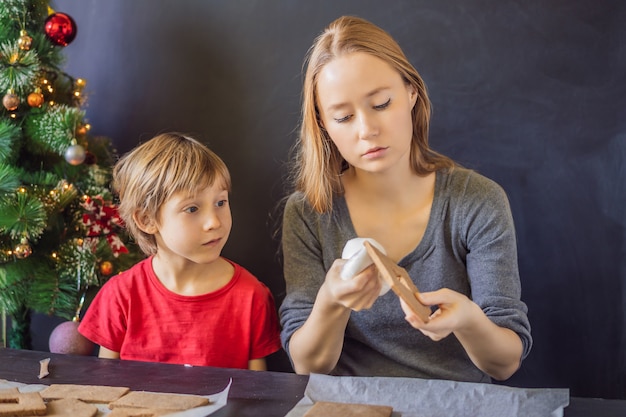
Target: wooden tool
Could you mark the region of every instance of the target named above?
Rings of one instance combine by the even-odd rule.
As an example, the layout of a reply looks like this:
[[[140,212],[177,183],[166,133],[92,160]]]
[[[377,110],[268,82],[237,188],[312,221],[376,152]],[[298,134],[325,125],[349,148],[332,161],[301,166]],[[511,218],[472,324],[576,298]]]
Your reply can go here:
[[[420,303],[415,296],[419,291],[410,278],[405,269],[399,266],[384,254],[365,240],[363,244],[374,263],[377,267],[382,277],[396,294],[406,302],[409,306],[425,323],[429,321],[429,317],[431,313],[430,308]]]

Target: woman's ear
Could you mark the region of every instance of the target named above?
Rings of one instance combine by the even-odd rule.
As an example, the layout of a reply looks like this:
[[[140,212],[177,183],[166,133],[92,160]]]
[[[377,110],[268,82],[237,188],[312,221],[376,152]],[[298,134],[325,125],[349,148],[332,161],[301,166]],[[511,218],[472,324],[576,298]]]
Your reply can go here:
[[[326,130],[320,113],[316,105],[316,108],[315,112],[318,125],[320,129],[320,130],[324,131]]]
[[[416,103],[418,95],[416,90],[414,86],[408,83],[407,88],[409,95],[410,108],[413,109]]]
[[[158,229],[155,223],[154,219],[153,219],[145,213],[137,211],[133,213],[133,219],[139,229],[143,232],[147,234],[153,235],[153,234],[157,233]]]

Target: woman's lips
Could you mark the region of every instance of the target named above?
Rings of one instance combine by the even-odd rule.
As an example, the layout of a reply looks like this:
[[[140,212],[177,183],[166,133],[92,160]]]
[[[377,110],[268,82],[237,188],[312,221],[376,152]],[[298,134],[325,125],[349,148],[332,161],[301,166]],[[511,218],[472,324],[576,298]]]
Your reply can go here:
[[[372,159],[380,157],[384,154],[387,148],[379,147],[369,149],[364,155],[363,153],[363,157],[370,159]]]

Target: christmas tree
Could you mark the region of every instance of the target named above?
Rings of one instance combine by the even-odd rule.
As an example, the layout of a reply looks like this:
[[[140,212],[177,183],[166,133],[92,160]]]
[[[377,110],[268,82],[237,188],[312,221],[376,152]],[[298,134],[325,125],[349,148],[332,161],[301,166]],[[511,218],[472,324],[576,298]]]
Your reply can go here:
[[[77,32],[76,24],[69,15],[52,10],[47,0],[0,0],[0,94],[3,98],[0,110],[0,306],[12,320],[7,344],[13,348],[30,348],[30,316],[33,311],[77,321],[87,289],[100,287],[110,276],[129,267],[143,255],[126,240],[116,209],[115,198],[110,185],[114,151],[108,138],[90,136],[90,127],[85,118],[85,81],[71,76],[62,70],[63,48],[72,42]]]

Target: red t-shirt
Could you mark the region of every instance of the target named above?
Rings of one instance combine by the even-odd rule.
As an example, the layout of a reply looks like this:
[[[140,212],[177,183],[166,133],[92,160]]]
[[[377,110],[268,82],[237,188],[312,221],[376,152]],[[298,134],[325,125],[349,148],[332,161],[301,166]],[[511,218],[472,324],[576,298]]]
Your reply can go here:
[[[120,359],[247,369],[249,360],[262,358],[280,349],[279,329],[274,300],[268,288],[244,268],[229,260],[235,268],[234,275],[227,285],[213,292],[196,296],[184,296],[173,293],[163,286],[153,271],[150,257],[111,279],[102,287],[90,305],[79,326],[79,332],[95,343],[120,354]]]

